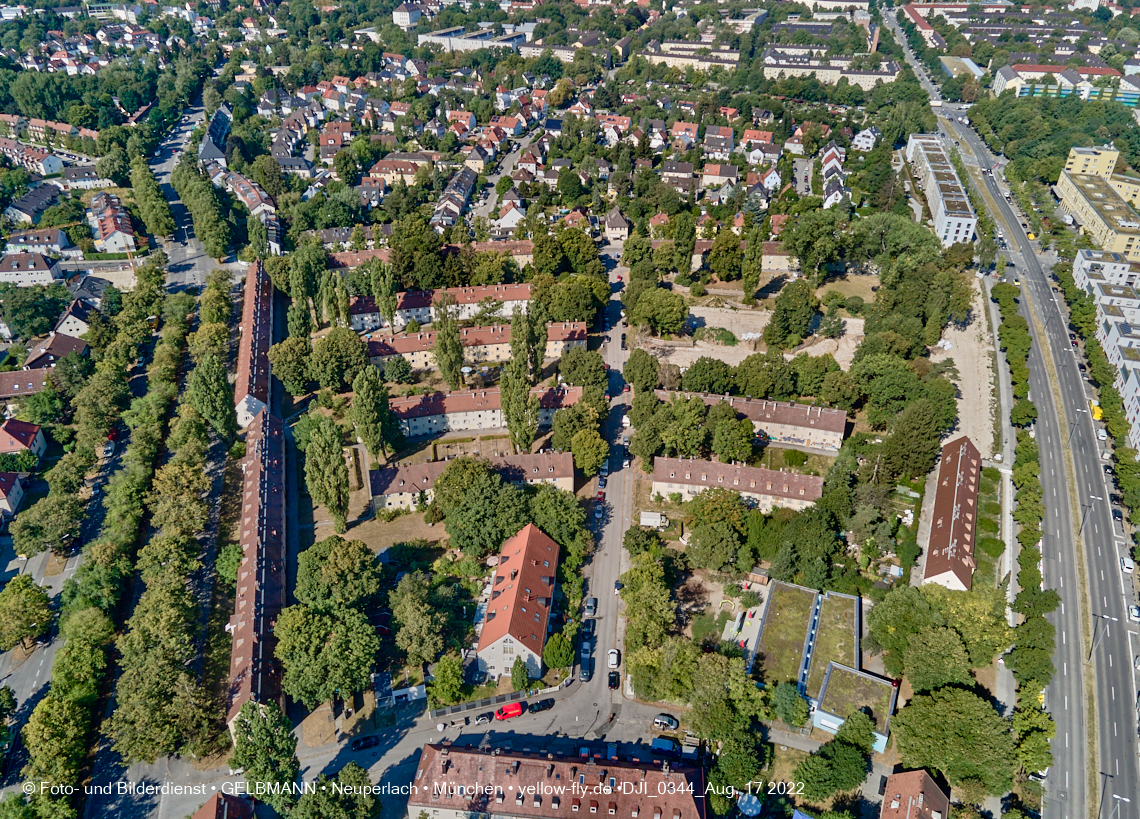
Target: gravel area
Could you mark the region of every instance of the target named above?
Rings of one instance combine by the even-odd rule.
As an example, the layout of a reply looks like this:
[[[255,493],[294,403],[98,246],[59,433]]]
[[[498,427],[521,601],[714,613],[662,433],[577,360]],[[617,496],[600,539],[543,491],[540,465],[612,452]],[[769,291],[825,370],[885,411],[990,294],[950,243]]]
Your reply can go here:
[[[949,349],[937,347],[932,350],[931,360],[936,362],[949,358],[953,360],[961,377],[955,382],[959,392],[958,402],[959,426],[955,434],[966,434],[974,443],[984,459],[992,457],[993,442],[994,380],[993,364],[994,348],[980,292],[975,279],[972,283],[974,293],[969,324],[964,327],[952,325],[944,332],[943,338],[950,345]]]

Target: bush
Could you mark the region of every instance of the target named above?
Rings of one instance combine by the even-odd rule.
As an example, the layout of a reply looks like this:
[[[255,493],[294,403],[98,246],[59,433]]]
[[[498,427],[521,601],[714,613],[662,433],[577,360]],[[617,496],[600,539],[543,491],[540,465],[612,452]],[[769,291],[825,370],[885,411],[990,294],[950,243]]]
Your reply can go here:
[[[420,324],[415,320],[413,319],[406,323],[405,332],[410,334],[420,332],[421,328]]]
[[[864,301],[862,297],[856,296],[851,296],[846,299],[844,306],[847,312],[854,316],[859,316],[864,308]]]
[[[704,282],[696,281],[690,287],[690,294],[694,297],[703,297],[707,292]]]
[[[999,538],[993,537],[984,537],[979,539],[977,545],[988,556],[995,559],[999,557],[1005,549],[1005,545]]]
[[[1000,532],[1000,526],[998,522],[986,517],[982,517],[978,519],[978,529],[983,532],[993,534]]]
[[[988,501],[982,504],[982,513],[989,516],[999,516],[1002,512],[1002,503],[995,501]]]
[[[786,464],[794,468],[802,468],[807,462],[808,455],[800,450],[791,449],[784,451],[784,459]]]
[[[683,274],[679,274],[675,277],[674,282],[677,286],[684,287],[691,287],[694,281],[687,275]]]

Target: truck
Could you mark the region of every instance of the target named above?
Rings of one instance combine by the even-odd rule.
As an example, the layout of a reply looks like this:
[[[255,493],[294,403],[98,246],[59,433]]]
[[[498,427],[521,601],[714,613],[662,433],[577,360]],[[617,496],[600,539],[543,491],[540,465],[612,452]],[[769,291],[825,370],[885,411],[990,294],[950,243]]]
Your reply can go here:
[[[1103,419],[1103,412],[1098,403],[1095,399],[1090,399],[1089,402],[1090,410],[1093,419],[1098,421]]]
[[[944,104],[942,100],[932,100],[929,105],[934,108],[940,107]]]

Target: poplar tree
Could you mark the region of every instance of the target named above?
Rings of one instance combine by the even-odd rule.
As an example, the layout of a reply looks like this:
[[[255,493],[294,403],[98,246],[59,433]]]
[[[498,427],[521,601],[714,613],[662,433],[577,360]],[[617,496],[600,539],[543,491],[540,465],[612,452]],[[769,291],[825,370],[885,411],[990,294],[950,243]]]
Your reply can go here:
[[[340,429],[334,420],[322,415],[315,423],[305,454],[305,475],[307,488],[314,502],[327,508],[334,518],[334,529],[338,534],[346,531],[346,518],[348,510],[348,472],[343,453],[343,447]]]
[[[436,362],[443,378],[451,390],[456,390],[461,386],[462,380],[461,368],[463,363],[463,350],[459,330],[456,307],[454,298],[447,294],[442,294],[435,303],[437,315],[435,325],[437,335],[434,348]]]

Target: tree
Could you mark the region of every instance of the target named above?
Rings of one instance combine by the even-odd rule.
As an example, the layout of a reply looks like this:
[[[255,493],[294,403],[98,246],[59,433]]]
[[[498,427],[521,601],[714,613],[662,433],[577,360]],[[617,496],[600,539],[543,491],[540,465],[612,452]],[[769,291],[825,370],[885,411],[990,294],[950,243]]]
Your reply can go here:
[[[573,662],[574,656],[572,645],[562,632],[556,632],[550,636],[543,649],[543,661],[547,668],[558,669],[569,667]]]
[[[746,245],[741,266],[741,274],[745,303],[752,303],[762,275],[763,267],[763,244],[761,231],[759,227],[755,227],[748,232],[746,239]]]
[[[730,787],[738,792],[747,792],[749,785],[753,783],[762,765],[762,757],[757,751],[757,737],[748,730],[742,727],[724,740],[710,774],[709,782],[713,787],[710,796],[710,804],[718,816],[725,816],[730,813],[734,803],[724,795]]]
[[[376,814],[376,798],[372,796],[373,788],[368,773],[359,766],[350,762],[341,769],[335,778],[335,784],[322,773],[318,778],[316,788],[306,791],[289,814],[290,819],[369,819]]]
[[[386,380],[394,383],[405,384],[411,384],[415,381],[409,362],[401,356],[390,359],[385,363],[383,370],[384,376]]]
[[[782,681],[776,685],[773,698],[773,708],[776,714],[783,722],[794,727],[802,727],[806,722],[809,715],[809,707],[807,701],[800,693],[796,683],[788,681]]]
[[[97,160],[95,170],[100,177],[109,179],[118,184],[122,184],[127,180],[130,167],[126,153],[119,144],[114,144],[106,153]]]
[[[785,286],[777,296],[772,314],[763,332],[764,341],[769,345],[779,347],[795,345],[806,336],[817,308],[818,302],[811,287],[806,280],[799,279]]]
[[[795,779],[804,783],[804,796],[814,801],[821,801],[836,793],[855,789],[863,783],[870,768],[870,751],[871,723],[867,716],[860,712],[854,712],[847,719],[834,739],[826,743],[798,766],[794,775]],[[865,735],[867,740],[865,747],[853,740],[852,734]],[[858,727],[844,734],[844,726],[853,721]]]
[[[310,709],[338,694],[345,696],[361,691],[368,685],[379,645],[375,631],[363,613],[354,609],[340,609],[334,614],[321,614],[301,604],[282,611],[273,630],[278,641],[276,655],[283,667],[282,688],[291,696],[303,702]]]
[[[658,555],[663,545],[660,537],[657,532],[638,526],[628,528],[623,536],[623,546],[632,558],[644,552],[648,552],[654,555]]]
[[[874,650],[884,652],[884,664],[889,674],[901,676],[905,667],[905,655],[913,637],[925,629],[939,627],[945,624],[943,618],[931,605],[925,595],[915,587],[895,587],[868,615],[868,647]]]
[[[609,455],[609,443],[604,440],[596,429],[582,429],[573,435],[570,448],[573,455],[575,466],[588,478],[596,475]]]
[[[528,373],[528,363],[525,351],[519,350],[520,354],[512,357],[503,371],[501,397],[503,411],[512,445],[516,453],[529,453],[538,431],[540,406],[538,396],[531,391],[531,383]]]
[[[922,767],[940,770],[952,786],[976,780],[988,795],[999,795],[1010,789],[1016,758],[1013,735],[1009,725],[989,703],[968,689],[948,687],[916,696],[891,719],[897,748],[905,765],[914,768]]]
[[[380,591],[381,572],[375,555],[359,540],[348,541],[336,535],[316,543],[299,554],[295,595],[298,601],[320,613],[330,613],[363,606]]]
[[[524,691],[529,687],[530,681],[530,676],[527,667],[522,658],[516,656],[511,669],[511,676],[512,686],[515,691]]]
[[[740,247],[740,237],[730,229],[726,228],[719,231],[716,236],[709,252],[708,266],[720,281],[730,281],[740,277],[742,269],[742,253]]]
[[[17,417],[21,420],[43,426],[54,424],[63,418],[65,411],[64,403],[60,394],[50,381],[38,392],[21,399]]]
[[[402,445],[403,436],[398,421],[390,407],[388,393],[379,369],[366,365],[353,380],[352,418],[357,434],[375,460],[383,453],[386,459],[389,445],[395,449]]]
[[[433,678],[428,687],[429,698],[433,707],[441,707],[450,705],[458,701],[462,694],[463,672],[462,662],[458,655],[451,652],[439,658],[432,671]]]
[[[72,494],[55,493],[41,499],[17,516],[10,526],[15,552],[30,557],[48,548],[61,556],[68,552],[73,541],[79,534],[83,509],[79,498]]]
[[[317,419],[305,452],[305,474],[307,487],[314,502],[326,507],[334,519],[334,527],[337,534],[346,531],[346,517],[348,509],[348,472],[343,453],[343,445],[340,430],[335,421],[325,416],[321,416]]]
[[[369,366],[366,346],[364,342],[357,334],[347,327],[334,327],[328,334],[315,343],[309,365],[310,373],[322,387],[339,392],[343,391],[356,377],[362,370]]]
[[[731,392],[733,384],[733,375],[732,368],[724,361],[703,355],[690,365],[683,375],[682,380],[682,386],[685,391],[711,393],[717,395],[724,395]]]
[[[442,631],[444,623],[444,614],[432,608],[429,603],[430,584],[423,572],[411,572],[404,576],[390,596],[390,602],[397,627],[396,638],[397,647],[404,651],[409,664],[419,665],[435,661],[443,649]]]
[[[394,323],[398,305],[398,288],[393,271],[390,265],[381,265],[378,269],[374,268],[372,273],[371,286],[373,296],[378,311],[389,327],[390,333],[394,335],[395,331]]]
[[[887,474],[907,479],[926,474],[932,470],[939,451],[944,426],[936,405],[929,399],[918,399],[907,406],[893,419],[891,434],[884,443],[882,450],[882,466]]]
[[[712,450],[722,462],[727,463],[735,461],[745,462],[751,457],[755,434],[752,423],[749,419],[745,418],[722,422],[717,425],[713,431]]]
[[[905,662],[907,678],[916,692],[934,690],[950,684],[968,685],[973,682],[969,670],[969,659],[964,645],[956,632],[948,628],[927,628],[917,633],[910,641],[905,652]]]
[[[267,155],[261,155],[254,160],[251,166],[252,175],[254,179],[265,191],[271,197],[275,199],[288,191],[289,183],[279,164],[274,157]]]
[[[22,732],[25,746],[29,754],[29,761],[22,774],[49,785],[72,786],[78,781],[79,766],[86,752],[85,736],[90,720],[88,712],[77,703],[49,694],[37,704]]]
[[[639,348],[632,351],[622,370],[623,378],[632,385],[633,390],[637,393],[655,389],[658,384],[658,377],[659,365],[657,359],[645,350]]]
[[[212,354],[205,354],[192,371],[189,378],[190,403],[224,441],[229,442],[233,440],[238,430],[233,389],[227,377],[225,368],[220,359]]]
[[[604,388],[607,384],[608,378],[604,362],[599,352],[582,347],[575,347],[565,352],[559,364],[559,371],[566,382],[572,385],[585,387],[590,386],[600,386]]]
[[[463,363],[463,349],[458,327],[457,312],[454,298],[445,294],[436,299],[436,338],[434,350],[435,360],[444,380],[452,390],[458,389],[462,382],[461,368]]]
[[[0,286],[0,296],[4,320],[14,336],[27,340],[48,333],[55,324],[69,303],[69,293],[63,284],[54,284],[49,286],[35,285],[28,287],[19,287],[6,283]]]
[[[505,540],[516,533],[531,520],[525,497],[519,489],[505,482],[502,477],[487,461],[465,457],[452,460],[436,480],[433,502],[443,514],[452,546],[479,559],[492,551],[497,551]]]
[[[27,650],[29,641],[47,632],[50,627],[52,614],[48,596],[44,588],[39,586],[29,574],[19,574],[12,578],[0,593],[0,649],[7,651],[22,642]]]
[[[642,293],[630,314],[630,323],[639,326],[649,326],[655,334],[675,334],[681,331],[688,312],[684,297],[679,294],[660,288],[654,288]]]
[[[279,813],[287,813],[294,801],[291,789],[300,774],[300,767],[296,755],[297,739],[287,718],[275,702],[262,704],[249,701],[242,706],[234,725],[235,746],[231,759],[232,767],[244,769],[244,776],[252,792],[260,784],[265,791],[263,800]]]
[[[268,359],[272,368],[272,373],[280,380],[291,396],[298,397],[306,394],[309,380],[309,363],[312,356],[312,351],[307,334],[303,336],[291,336],[269,348]]]
[[[622,587],[620,594],[626,606],[627,623],[626,630],[626,640],[627,650],[635,650],[643,646],[656,648],[662,645],[676,618],[675,607],[669,586],[665,582],[664,567],[652,552],[643,552],[633,557],[630,569],[621,576]]]

